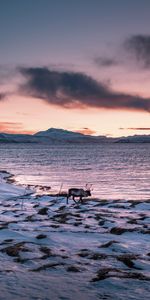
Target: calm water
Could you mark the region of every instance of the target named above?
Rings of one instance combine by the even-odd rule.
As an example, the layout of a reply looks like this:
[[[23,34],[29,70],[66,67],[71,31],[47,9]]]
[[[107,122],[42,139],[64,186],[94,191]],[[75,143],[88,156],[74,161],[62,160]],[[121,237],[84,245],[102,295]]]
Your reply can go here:
[[[67,145],[53,145],[21,144],[0,144],[0,169],[4,169],[14,174],[19,183],[50,185],[53,191],[58,191],[62,182],[64,191],[69,187],[75,186],[84,187],[86,183],[93,183],[93,196],[98,196],[103,199],[146,199],[150,198],[150,144],[106,144],[98,145],[94,144],[78,145],[71,144]]]

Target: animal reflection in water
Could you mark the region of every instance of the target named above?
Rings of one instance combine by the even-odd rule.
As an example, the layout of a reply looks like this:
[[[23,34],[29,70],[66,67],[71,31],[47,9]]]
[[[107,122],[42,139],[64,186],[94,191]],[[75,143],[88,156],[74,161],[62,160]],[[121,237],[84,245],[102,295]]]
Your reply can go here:
[[[91,196],[91,185],[89,188],[86,184],[86,189],[80,188],[71,188],[68,190],[67,197],[67,203],[68,205],[68,201],[71,196],[72,198],[73,199],[76,204],[78,202],[74,199],[76,198],[79,198],[79,202],[80,200],[82,204],[83,202],[83,197],[86,197]]]

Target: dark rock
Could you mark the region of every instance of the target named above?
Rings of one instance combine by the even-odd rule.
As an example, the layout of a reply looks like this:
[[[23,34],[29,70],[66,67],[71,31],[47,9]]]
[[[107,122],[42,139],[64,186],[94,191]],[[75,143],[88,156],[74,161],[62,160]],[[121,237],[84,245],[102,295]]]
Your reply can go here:
[[[109,273],[110,269],[102,269],[104,270],[99,270],[97,273],[96,277],[95,277],[90,281],[94,282],[98,281],[103,280],[109,277]]]
[[[78,267],[71,265],[73,266],[69,266],[67,269],[68,272],[80,272],[79,268],[76,268]]]
[[[132,228],[127,228],[113,227],[112,229],[111,227],[110,233],[118,235],[120,235],[126,232],[132,232],[136,229]]]
[[[41,208],[38,212],[38,214],[42,215],[46,215],[48,211],[48,208],[46,207]]]
[[[17,244],[16,244],[12,246],[9,246],[1,250],[3,252],[8,254],[6,255],[13,256],[18,256],[20,251],[23,249],[24,242],[22,242]]]
[[[78,256],[82,257],[86,257],[90,255],[90,251],[87,249],[82,249],[81,252],[78,253]]]
[[[135,268],[134,263],[131,259],[137,259],[137,256],[136,255],[128,254],[125,254],[118,256],[117,259],[122,262],[129,268],[134,268],[134,266]]]
[[[99,246],[99,248],[107,248],[113,244],[115,243],[119,243],[117,241],[113,240],[112,240],[108,242]]]
[[[89,229],[90,227],[90,225],[85,225],[84,228]]]
[[[103,253],[94,253],[88,257],[91,259],[96,260],[106,259],[107,257],[107,255]]]
[[[124,272],[123,274],[123,278],[128,278],[140,280],[145,281],[150,281],[150,277],[143,275],[145,274],[134,272],[130,273]]]
[[[32,270],[34,272],[36,272],[48,269],[52,268],[56,268],[54,267],[64,265],[64,263],[49,263],[44,265],[43,265],[37,268]]]
[[[40,235],[36,236],[36,239],[43,239],[47,237],[45,234],[38,234]]]

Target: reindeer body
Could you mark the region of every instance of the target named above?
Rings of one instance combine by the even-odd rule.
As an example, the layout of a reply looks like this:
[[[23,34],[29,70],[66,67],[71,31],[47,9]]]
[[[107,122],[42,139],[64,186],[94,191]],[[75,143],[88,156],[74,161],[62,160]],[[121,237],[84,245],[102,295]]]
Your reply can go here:
[[[79,197],[79,199],[82,203],[82,198],[85,197],[91,196],[91,192],[89,188],[89,190],[85,190],[81,188],[71,188],[68,190],[67,199],[67,205],[68,203],[68,199],[72,196],[73,199],[76,203],[75,198],[75,197]]]

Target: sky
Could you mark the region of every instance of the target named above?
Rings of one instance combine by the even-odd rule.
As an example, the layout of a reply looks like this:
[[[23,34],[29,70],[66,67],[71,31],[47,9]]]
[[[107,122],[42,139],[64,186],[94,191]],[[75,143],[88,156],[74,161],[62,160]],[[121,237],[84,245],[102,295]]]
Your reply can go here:
[[[86,134],[113,136],[124,136],[138,134],[150,134],[150,91],[149,87],[150,67],[150,0],[144,0],[75,0],[0,0],[0,132],[19,133],[33,133],[53,127],[82,132]]]

